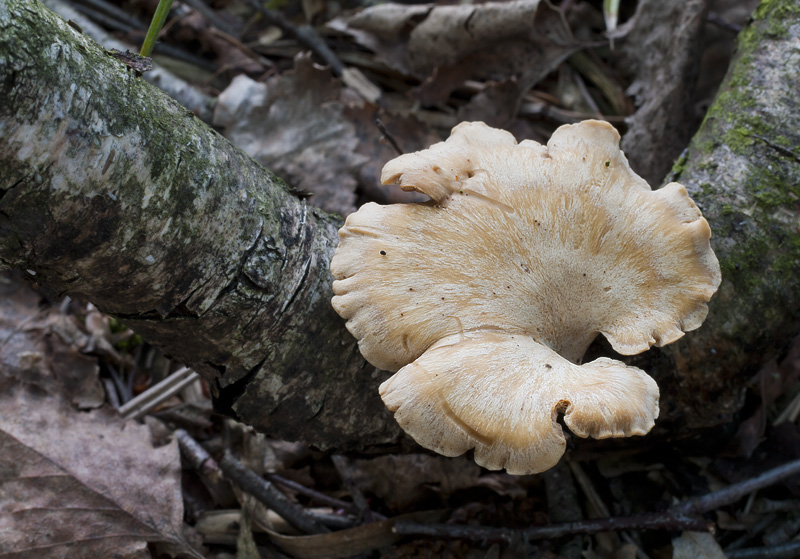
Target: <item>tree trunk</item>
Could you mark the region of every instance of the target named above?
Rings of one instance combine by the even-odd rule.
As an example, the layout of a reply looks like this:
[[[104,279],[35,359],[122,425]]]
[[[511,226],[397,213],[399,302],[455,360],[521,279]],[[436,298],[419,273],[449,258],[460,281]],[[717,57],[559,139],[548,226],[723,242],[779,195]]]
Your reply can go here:
[[[219,405],[270,436],[302,441],[333,451],[375,451],[407,442],[377,396],[377,385],[388,375],[366,364],[341,319],[330,309],[331,280],[328,268],[341,222],[292,195],[286,186],[170,99],[34,0],[3,0],[0,7],[0,265],[24,270],[42,286],[59,294],[90,300],[201,373],[212,387]],[[800,112],[797,107],[800,13],[790,0],[764,2],[753,25],[742,34],[739,52],[717,102],[674,172],[702,208],[714,231],[713,246],[723,266],[723,285],[711,303],[708,323],[675,344],[632,360],[656,377],[662,389],[662,433],[690,433],[728,421],[740,406],[745,382],[769,356],[780,354],[800,327],[800,221],[797,208],[800,182]]]

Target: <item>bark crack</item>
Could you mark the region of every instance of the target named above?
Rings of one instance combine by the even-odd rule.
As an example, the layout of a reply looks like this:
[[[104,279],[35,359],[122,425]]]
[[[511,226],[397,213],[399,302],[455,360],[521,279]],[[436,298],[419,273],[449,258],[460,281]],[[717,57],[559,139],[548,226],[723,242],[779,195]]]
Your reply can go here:
[[[279,314],[283,315],[295,300],[300,292],[304,287],[310,271],[312,258],[310,256],[303,265],[303,271],[299,281],[295,285],[290,296],[287,298],[282,307]]]
[[[4,197],[4,196],[22,184],[27,178],[28,177],[23,177],[11,185],[7,188],[3,189],[0,189],[0,202]]]
[[[752,136],[764,143],[768,147],[782,155],[791,159],[800,164],[800,157],[787,148],[780,146],[761,136],[757,135]]]
[[[221,386],[220,382],[224,374],[220,374],[217,378],[217,385],[218,393],[213,400],[215,411],[237,418],[238,415],[233,408],[244,393],[248,385],[265,364],[269,356],[266,356],[240,378],[225,387]]]
[[[255,239],[248,248],[246,248],[236,268],[236,272],[229,283],[221,290],[214,304],[218,302],[230,293],[234,291],[240,282],[242,277],[247,278],[245,270],[245,265],[259,244],[264,234],[263,225],[263,218],[258,222],[258,232]],[[209,309],[215,305],[212,304]]]
[[[208,283],[202,283],[192,290],[190,292],[185,298],[168,310],[166,308],[162,313],[161,309],[158,309],[159,313],[163,316],[164,320],[175,318],[199,318],[204,313],[199,313],[191,310],[188,305],[189,301],[194,297],[196,293],[205,287]]]

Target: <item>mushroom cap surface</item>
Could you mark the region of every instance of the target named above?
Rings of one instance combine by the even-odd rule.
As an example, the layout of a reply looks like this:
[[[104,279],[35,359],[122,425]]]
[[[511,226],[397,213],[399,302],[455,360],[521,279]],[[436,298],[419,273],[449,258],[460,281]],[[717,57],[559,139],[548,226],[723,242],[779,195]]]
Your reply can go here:
[[[546,146],[527,140],[518,144],[510,133],[475,122],[456,125],[449,139],[420,152],[400,156],[385,165],[381,181],[424,193],[432,198],[429,203],[385,206],[369,203],[347,218],[331,266],[335,308],[359,342],[360,353],[377,368],[400,372],[381,387],[384,400],[405,430],[423,445],[446,454],[460,453],[474,446],[488,467],[540,472],[541,460],[524,467],[522,456],[532,457],[544,447],[563,449],[563,433],[552,421],[552,410],[568,400],[572,414],[590,413],[579,408],[598,404],[573,392],[576,377],[606,375],[604,390],[624,391],[625,383],[646,375],[617,361],[577,365],[597,333],[603,334],[618,353],[629,355],[672,342],[701,325],[707,314],[707,302],[720,284],[720,267],[710,247],[710,227],[681,184],[673,183],[655,191],[631,170],[619,147],[619,133],[605,122],[589,121],[558,128]],[[445,355],[443,339],[493,339],[508,348],[508,336],[548,362],[539,346],[560,355],[566,363],[553,368],[563,373],[544,388],[527,380],[529,425],[549,426],[548,435],[504,438],[503,450],[479,451],[502,439],[499,432],[478,427],[471,431],[463,426],[488,423],[448,413],[439,404],[465,392],[463,378],[476,378],[475,399],[486,393],[503,400],[501,385],[513,378],[515,390],[525,378],[540,378],[541,366],[517,356],[508,360],[519,363],[523,372],[502,365],[502,357],[483,342],[477,343],[489,360],[485,366],[460,365],[458,354],[449,355],[451,365],[434,366],[432,354]],[[619,429],[607,414],[602,427],[573,431],[590,436],[620,436],[646,433],[658,413],[656,385],[632,392],[626,406],[642,411],[641,420]],[[470,443],[447,445],[429,431],[461,433]],[[511,414],[502,419],[497,409],[491,419],[519,430],[525,422]],[[425,377],[420,371],[441,371],[424,389],[413,387]],[[455,344],[466,352],[471,345]],[[524,400],[526,391],[513,396]]]
[[[556,418],[560,412],[571,431],[581,437],[607,438],[646,434],[652,427],[658,412],[659,391],[655,381],[641,370],[612,359],[601,358],[582,366],[571,363],[550,349],[528,337],[491,332],[476,332],[444,338],[380,386],[380,393],[389,410],[394,411],[396,421],[423,446],[446,456],[457,456],[474,447],[476,463],[489,469],[505,469],[511,474],[537,473],[553,467],[564,453],[566,441]]]

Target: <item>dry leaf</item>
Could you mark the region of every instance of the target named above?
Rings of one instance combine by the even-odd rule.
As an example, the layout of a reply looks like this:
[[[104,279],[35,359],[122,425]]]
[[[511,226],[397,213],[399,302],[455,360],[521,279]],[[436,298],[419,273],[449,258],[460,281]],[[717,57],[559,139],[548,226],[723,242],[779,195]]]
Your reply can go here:
[[[7,376],[0,376],[0,496],[0,555],[11,554],[17,559],[60,557],[96,559],[100,557],[134,558],[151,557],[147,543],[159,543],[174,556],[202,557],[184,543],[182,532],[183,511],[180,481],[180,462],[176,443],[153,449],[147,427],[131,422],[124,422],[112,410],[100,409],[87,413],[76,411],[62,396],[50,394],[39,385],[19,382]]]
[[[219,97],[214,116],[214,125],[223,127],[226,137],[273,172],[287,181],[296,191],[312,193],[311,202],[327,211],[345,215],[355,210],[355,190],[358,171],[365,159],[355,152],[358,141],[352,124],[343,116],[344,105],[339,99],[342,85],[332,78],[329,70],[316,67],[308,55],[299,55],[295,60],[295,71],[273,78],[264,83],[258,83],[243,75],[238,76]]]
[[[508,129],[516,115],[518,109],[517,105],[520,93],[518,84],[515,79],[498,83],[490,81],[483,90],[477,94],[466,104],[460,107],[458,111],[458,118],[463,121],[481,121],[493,127]]]
[[[80,409],[98,408],[105,401],[105,394],[99,379],[97,360],[80,352],[90,338],[81,328],[74,316],[64,315],[56,308],[40,305],[41,295],[17,279],[13,290],[0,299],[0,371],[25,381],[37,383],[53,393],[59,392]]]
[[[420,90],[420,95],[427,100],[446,98],[452,90],[469,77],[476,79],[489,79],[500,82],[517,76],[520,96],[578,47],[560,18],[560,14],[546,3],[535,0],[517,0],[509,2],[494,2],[440,6],[426,5],[404,5],[388,3],[370,7],[351,16],[335,19],[328,24],[331,28],[350,34],[358,42],[374,51],[382,60],[395,69],[423,80],[434,75]]]
[[[767,425],[767,412],[774,402],[789,390],[791,386],[797,382],[800,375],[800,337],[796,337],[786,357],[778,364],[774,358],[767,360],[749,384],[755,393],[760,399],[760,403],[752,415],[741,423],[734,438],[729,446],[729,450],[737,455],[749,458],[764,439]]]
[[[622,141],[622,147],[633,169],[651,184],[659,184],[690,139],[700,120],[694,112],[692,101],[699,65],[698,44],[701,40],[706,6],[705,0],[692,0],[685,2],[663,2],[659,0],[646,0],[639,3],[631,31],[627,37],[623,50],[636,71],[636,77],[627,92],[635,97],[638,108],[635,114],[626,120],[629,128]],[[675,22],[667,26],[663,22]]]
[[[401,539],[395,532],[393,528],[398,521],[428,522],[432,523],[441,521],[444,515],[441,511],[424,511],[404,515],[330,533],[305,536],[287,536],[273,532],[268,532],[271,540],[285,551],[294,557],[306,559],[337,559],[350,557],[376,549],[387,547]]]
[[[175,29],[174,35],[178,39],[188,43],[199,42],[202,51],[214,55],[216,64],[222,69],[229,71],[236,70],[247,73],[258,74],[265,72],[265,67],[261,60],[251,51],[243,46],[229,35],[208,22],[205,16],[195,11],[189,13],[180,19]],[[234,26],[227,22],[229,17],[224,11],[216,12],[217,21],[225,21],[231,27],[228,31],[235,34]]]
[[[673,539],[673,559],[726,559],[726,555],[715,540],[711,534],[703,532],[683,532],[680,537]]]
[[[359,189],[366,200],[384,204],[395,203],[408,203],[426,201],[428,197],[417,192],[407,192],[400,189],[383,186],[380,181],[381,171],[385,163],[401,154],[424,149],[442,139],[434,134],[431,129],[423,124],[411,114],[393,114],[368,103],[350,104],[345,111],[345,116],[354,124],[358,141],[357,152],[365,158],[366,162],[361,168],[359,174]]]

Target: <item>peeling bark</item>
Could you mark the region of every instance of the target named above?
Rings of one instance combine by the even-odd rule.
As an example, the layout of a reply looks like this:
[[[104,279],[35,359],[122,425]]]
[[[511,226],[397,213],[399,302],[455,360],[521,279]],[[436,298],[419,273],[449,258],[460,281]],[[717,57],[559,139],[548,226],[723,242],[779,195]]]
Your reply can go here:
[[[329,264],[341,222],[293,196],[285,185],[191,115],[33,0],[6,0],[0,3],[0,265],[25,270],[41,285],[57,293],[90,300],[200,372],[211,385],[219,404],[270,436],[303,441],[327,450],[364,452],[392,447],[405,439],[377,396],[377,386],[387,375],[366,364],[340,318],[331,310]],[[657,378],[662,389],[662,433],[692,433],[730,420],[740,407],[745,382],[770,355],[779,356],[800,326],[800,229],[798,203],[800,176],[798,84],[800,16],[793,2],[774,0],[763,3],[752,26],[742,36],[738,56],[718,99],[673,175],[687,186],[713,226],[713,244],[723,266],[723,287],[713,300],[707,325],[675,344],[633,360]]]

